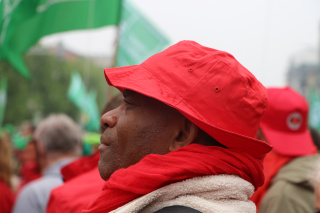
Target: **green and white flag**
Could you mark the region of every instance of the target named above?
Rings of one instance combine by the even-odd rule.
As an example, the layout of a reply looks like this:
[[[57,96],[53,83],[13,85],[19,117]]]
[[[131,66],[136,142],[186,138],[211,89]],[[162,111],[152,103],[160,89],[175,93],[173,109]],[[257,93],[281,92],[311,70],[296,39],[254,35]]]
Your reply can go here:
[[[0,129],[1,129],[3,122],[5,113],[5,109],[7,101],[7,79],[2,77],[0,81]]]
[[[121,0],[0,0],[0,60],[8,60],[14,68],[25,77],[30,78],[28,70],[21,56],[26,51],[39,40],[43,36],[59,32],[68,31],[78,29],[83,29],[96,28],[108,25],[118,25],[120,17]]]
[[[161,51],[166,48],[169,44],[169,40],[146,18],[127,0],[124,0],[121,13],[120,32],[120,37],[118,43],[118,49],[117,54],[116,67],[132,65],[139,64],[145,60],[152,55]]]

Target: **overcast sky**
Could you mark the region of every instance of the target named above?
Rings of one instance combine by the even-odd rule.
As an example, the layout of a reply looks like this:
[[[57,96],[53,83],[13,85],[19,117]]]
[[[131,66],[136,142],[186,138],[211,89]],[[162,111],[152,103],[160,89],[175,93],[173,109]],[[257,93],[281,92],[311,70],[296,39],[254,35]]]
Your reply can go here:
[[[222,0],[131,0],[138,9],[168,37],[172,44],[182,40],[193,40],[203,45],[226,51],[232,54],[246,67],[266,86],[284,86],[290,58],[299,53],[308,50],[318,51],[320,38],[320,0]],[[111,54],[115,31],[113,26],[87,32],[78,31],[71,33],[66,33],[45,37],[40,43],[51,44],[61,41],[65,46],[74,51],[99,55]]]

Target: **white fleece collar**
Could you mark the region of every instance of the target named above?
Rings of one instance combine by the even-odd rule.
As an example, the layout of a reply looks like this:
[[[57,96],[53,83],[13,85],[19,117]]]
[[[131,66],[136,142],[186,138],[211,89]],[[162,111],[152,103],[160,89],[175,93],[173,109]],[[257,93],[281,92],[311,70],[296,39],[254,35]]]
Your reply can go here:
[[[256,207],[254,203],[249,200],[254,191],[254,186],[246,180],[234,175],[212,175],[194,178],[168,185],[159,189],[134,200],[121,207],[111,212],[114,213],[133,213],[137,212],[142,213],[151,213],[167,206],[178,205],[187,206],[202,212],[207,213],[231,212],[236,213],[256,213]]]

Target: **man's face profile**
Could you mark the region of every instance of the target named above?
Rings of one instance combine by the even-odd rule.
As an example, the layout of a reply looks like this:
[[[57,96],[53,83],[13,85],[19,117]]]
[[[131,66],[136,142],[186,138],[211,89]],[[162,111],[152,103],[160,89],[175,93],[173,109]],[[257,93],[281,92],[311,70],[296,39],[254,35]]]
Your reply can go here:
[[[124,90],[123,94],[124,100],[122,104],[117,108],[102,115],[101,122],[105,129],[101,136],[101,145],[99,146],[100,156],[98,166],[101,177],[106,181],[112,174],[112,173],[121,168],[126,168],[140,161],[145,156],[152,153],[155,154],[165,154],[169,152],[170,144],[178,134],[176,124],[181,121],[183,117],[179,112],[159,101],[130,90]]]

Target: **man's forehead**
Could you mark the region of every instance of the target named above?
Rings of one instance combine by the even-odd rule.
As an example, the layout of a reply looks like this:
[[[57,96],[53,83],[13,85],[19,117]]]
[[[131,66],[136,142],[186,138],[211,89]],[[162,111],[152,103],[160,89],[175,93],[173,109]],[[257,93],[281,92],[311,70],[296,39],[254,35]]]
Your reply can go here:
[[[157,100],[153,98],[145,95],[141,93],[128,89],[125,89],[123,92],[123,97],[126,98],[131,97],[136,99],[149,100],[155,101]]]
[[[133,95],[140,94],[141,96],[141,94],[131,90],[127,89],[126,88],[123,92],[123,95],[125,98]]]
[[[129,89],[125,89],[123,92],[123,97],[126,98],[131,97],[135,99],[141,103],[148,103],[148,105],[151,104],[151,106],[155,106],[155,105],[167,108],[173,108],[156,99],[145,95],[135,91]]]

